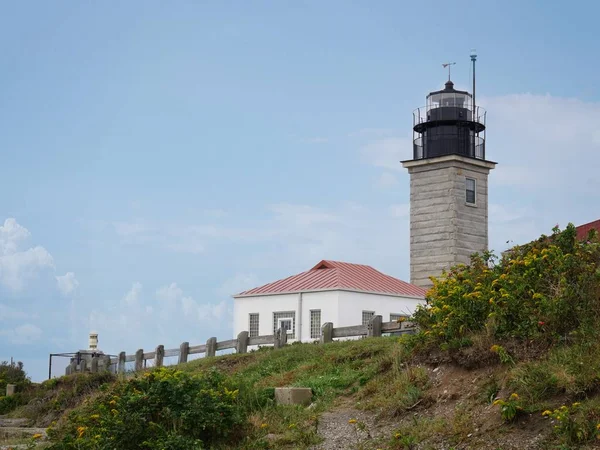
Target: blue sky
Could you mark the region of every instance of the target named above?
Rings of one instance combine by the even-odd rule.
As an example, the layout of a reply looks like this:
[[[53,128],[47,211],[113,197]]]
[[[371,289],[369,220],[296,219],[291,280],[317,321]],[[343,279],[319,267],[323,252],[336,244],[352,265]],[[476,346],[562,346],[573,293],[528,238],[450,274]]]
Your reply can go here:
[[[0,204],[0,360],[21,359],[34,381],[46,377],[48,352],[70,352],[86,346],[90,327],[99,331],[100,347],[111,354],[164,344],[173,348],[185,340],[197,345],[213,335],[226,340],[231,334],[231,294],[308,269],[322,258],[369,264],[401,279],[408,279],[408,177],[398,161],[411,157],[412,110],[424,104],[425,94],[442,86],[446,75],[441,63],[454,60],[453,80],[460,89],[469,87],[469,50],[478,49],[478,100],[488,111],[487,157],[500,163],[490,176],[490,245],[496,251],[546,232],[556,223],[584,223],[598,218],[600,123],[596,20],[600,7],[592,2],[343,2],[130,2],[115,4],[58,1],[50,3],[4,3],[0,8],[0,150],[2,166]]]

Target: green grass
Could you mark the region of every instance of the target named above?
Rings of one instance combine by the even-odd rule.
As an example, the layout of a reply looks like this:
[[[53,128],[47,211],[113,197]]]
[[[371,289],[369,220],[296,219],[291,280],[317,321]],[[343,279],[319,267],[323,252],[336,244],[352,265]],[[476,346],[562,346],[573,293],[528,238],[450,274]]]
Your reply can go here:
[[[371,389],[379,384],[387,386],[389,380],[399,377],[403,380],[391,385],[395,395],[387,404],[391,408],[397,408],[393,403],[395,398],[405,398],[403,405],[409,406],[421,397],[421,388],[425,386],[423,373],[416,369],[405,371],[394,362],[403,351],[402,345],[397,337],[383,337],[330,343],[326,345],[306,344],[291,345],[279,350],[268,348],[242,355],[230,355],[214,358],[196,360],[179,366],[182,371],[196,372],[215,367],[228,374],[231,382],[240,388],[239,400],[248,413],[249,421],[246,440],[241,448],[307,448],[319,442],[316,431],[320,414],[333,406],[335,399]],[[274,388],[284,386],[310,387],[313,392],[313,404],[310,408],[276,405],[274,401]],[[382,403],[390,395],[387,389],[369,397]],[[265,439],[269,433],[277,437],[269,442]]]
[[[530,405],[546,401],[557,395],[564,395],[574,400],[581,399],[596,391],[600,388],[600,344],[593,340],[589,340],[568,346],[563,346],[552,349],[545,357],[519,365],[511,371],[508,386],[515,391]]]

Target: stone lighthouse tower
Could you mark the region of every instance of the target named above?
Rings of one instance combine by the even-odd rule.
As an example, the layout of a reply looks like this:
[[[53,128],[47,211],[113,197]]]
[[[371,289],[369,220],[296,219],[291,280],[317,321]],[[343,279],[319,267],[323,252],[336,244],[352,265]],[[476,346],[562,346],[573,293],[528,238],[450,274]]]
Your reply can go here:
[[[497,164],[486,159],[485,143],[486,113],[481,107],[475,105],[475,97],[468,92],[455,90],[449,78],[443,90],[432,92],[426,97],[426,106],[415,110],[413,114],[413,159],[401,162],[410,173],[410,273],[411,283],[427,288],[431,286],[430,276],[439,276],[442,270],[460,263],[469,264],[471,254],[488,250],[488,174]]]

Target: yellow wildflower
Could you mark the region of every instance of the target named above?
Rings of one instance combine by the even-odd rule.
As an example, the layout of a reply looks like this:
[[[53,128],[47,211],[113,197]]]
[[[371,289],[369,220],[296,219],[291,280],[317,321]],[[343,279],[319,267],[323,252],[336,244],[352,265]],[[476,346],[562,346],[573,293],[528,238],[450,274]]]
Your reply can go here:
[[[401,434],[399,433],[397,433],[393,436],[397,439],[399,439],[401,436]]]
[[[542,414],[542,416],[547,416],[552,414],[553,413],[549,410],[545,410]]]
[[[599,422],[596,426],[596,429],[599,430],[600,430],[600,424]]]
[[[44,436],[41,433],[37,433],[32,436],[32,439],[36,440],[41,438]]]
[[[519,398],[518,394],[516,393],[512,393],[510,397],[511,400],[518,400]]]
[[[355,419],[351,419],[347,422],[351,424],[357,423],[357,420]]]
[[[296,424],[293,423],[289,425],[288,428],[291,429],[296,428]]]
[[[80,438],[82,437],[85,432],[85,431],[87,427],[83,426],[81,426],[77,428],[78,436]]]
[[[262,423],[260,426],[260,428],[265,429],[263,428],[267,428],[268,425],[266,423]]]
[[[90,419],[94,420],[99,418],[101,416],[98,414],[92,414],[90,417]]]

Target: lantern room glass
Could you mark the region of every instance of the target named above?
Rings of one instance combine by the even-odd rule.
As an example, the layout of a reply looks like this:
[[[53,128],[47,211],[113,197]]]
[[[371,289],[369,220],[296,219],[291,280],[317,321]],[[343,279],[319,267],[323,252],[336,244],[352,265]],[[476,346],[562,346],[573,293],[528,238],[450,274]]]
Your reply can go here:
[[[470,94],[456,91],[447,92],[442,91],[430,94],[427,98],[427,110],[434,109],[441,107],[450,107],[465,108],[471,111],[472,97]]]

